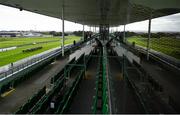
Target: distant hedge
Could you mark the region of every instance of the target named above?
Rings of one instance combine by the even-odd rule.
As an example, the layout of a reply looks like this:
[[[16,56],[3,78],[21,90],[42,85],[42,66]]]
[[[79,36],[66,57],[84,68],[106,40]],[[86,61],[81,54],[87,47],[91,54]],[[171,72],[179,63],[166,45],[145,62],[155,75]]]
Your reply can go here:
[[[41,45],[40,47],[36,47],[23,50],[21,51],[24,52],[30,52],[38,50],[43,48]]]

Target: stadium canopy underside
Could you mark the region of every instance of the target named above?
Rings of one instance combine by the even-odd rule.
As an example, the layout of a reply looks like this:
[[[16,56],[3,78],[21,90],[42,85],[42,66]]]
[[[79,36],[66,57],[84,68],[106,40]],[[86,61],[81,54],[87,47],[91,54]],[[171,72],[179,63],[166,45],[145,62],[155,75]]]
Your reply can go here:
[[[122,25],[134,22],[145,20],[150,18],[150,17],[152,13],[152,18],[154,18],[168,15],[173,14],[180,12],[180,0],[0,0],[0,4],[17,8],[21,10],[25,10],[45,15],[61,19],[62,9],[63,5],[64,7],[64,19],[70,21],[86,25],[96,26],[103,25],[115,26]]]

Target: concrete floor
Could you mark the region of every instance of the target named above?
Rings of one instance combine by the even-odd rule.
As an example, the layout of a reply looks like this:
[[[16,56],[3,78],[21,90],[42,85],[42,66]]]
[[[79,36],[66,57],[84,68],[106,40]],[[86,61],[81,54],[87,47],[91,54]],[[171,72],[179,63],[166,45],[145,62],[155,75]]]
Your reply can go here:
[[[92,57],[91,61],[90,59],[90,63],[87,67],[86,75],[84,79],[81,81],[80,86],[77,92],[77,94],[74,98],[68,112],[66,113],[73,114],[73,113],[80,114],[88,114],[92,113],[92,109],[91,108],[93,104],[93,96],[95,96],[95,90],[96,92],[95,88],[96,76],[96,71],[97,69],[96,64],[98,60],[94,57]]]
[[[112,101],[112,112],[117,114],[128,113],[141,113],[143,112],[142,108],[139,103],[139,102],[136,97],[132,89],[126,84],[128,82],[124,82],[124,80],[122,76],[122,65],[120,65],[117,61],[117,59],[113,57],[109,57],[108,60],[109,60],[110,76],[110,81],[111,93],[111,97],[113,97],[111,101]]]
[[[177,104],[178,102],[179,108],[180,106],[180,97],[179,99],[180,95],[180,72],[179,75],[176,74],[170,71],[163,68],[159,65],[156,63],[144,60],[143,59],[141,63],[142,65],[142,66],[148,73],[149,74],[153,77],[153,79],[157,80],[159,83],[160,84],[163,86],[164,90],[163,90],[165,95],[167,96],[171,96],[174,100]]]

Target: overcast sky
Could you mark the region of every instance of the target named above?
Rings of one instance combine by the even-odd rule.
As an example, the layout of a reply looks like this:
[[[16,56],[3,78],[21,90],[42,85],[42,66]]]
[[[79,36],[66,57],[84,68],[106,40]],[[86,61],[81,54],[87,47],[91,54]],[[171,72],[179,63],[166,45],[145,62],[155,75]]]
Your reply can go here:
[[[27,11],[19,11],[19,9],[12,8],[0,5],[0,30],[29,30],[48,31],[61,31],[61,20],[59,19],[46,16],[29,12]],[[175,14],[170,16],[163,17],[155,19],[152,20],[152,31],[179,31],[180,33],[180,12],[179,14]],[[141,22],[140,22],[129,24],[126,26],[126,30],[133,31],[147,31],[148,27],[148,21],[143,21]],[[82,25],[71,22],[65,21],[65,31],[69,31],[82,30]],[[113,28],[114,31],[118,29],[118,31],[123,31],[123,27],[121,26],[117,27],[119,28]],[[85,30],[89,30],[89,27],[85,26]]]

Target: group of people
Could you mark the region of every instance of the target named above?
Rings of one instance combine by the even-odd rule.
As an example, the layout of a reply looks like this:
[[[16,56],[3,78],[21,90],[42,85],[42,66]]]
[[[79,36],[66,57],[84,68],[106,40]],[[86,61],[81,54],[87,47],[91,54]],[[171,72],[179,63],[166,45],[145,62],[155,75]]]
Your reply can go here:
[[[85,32],[84,34],[85,34],[84,36],[84,40],[86,40],[90,38],[91,38],[93,33],[91,32]]]

